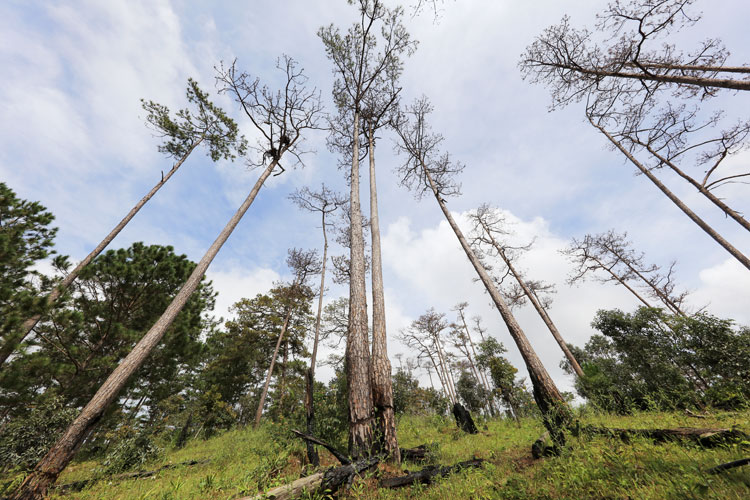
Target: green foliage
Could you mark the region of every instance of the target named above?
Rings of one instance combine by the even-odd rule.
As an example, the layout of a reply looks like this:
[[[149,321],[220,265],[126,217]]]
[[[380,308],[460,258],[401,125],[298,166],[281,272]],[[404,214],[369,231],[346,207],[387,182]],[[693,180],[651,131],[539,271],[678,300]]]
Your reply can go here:
[[[116,442],[102,463],[102,470],[104,474],[111,475],[124,472],[137,467],[141,467],[147,463],[155,460],[160,457],[164,450],[157,446],[152,435],[148,432],[133,432],[129,429],[119,433],[122,434],[116,438]]]
[[[419,415],[434,414],[443,415],[447,412],[449,404],[447,399],[438,392],[432,388],[421,388],[417,379],[409,372],[403,369],[399,369],[393,376],[392,381],[394,412],[398,415],[408,414]]]
[[[40,405],[25,411],[0,428],[0,469],[6,469],[17,468],[23,470],[30,470],[46,453],[62,432],[70,423],[77,414],[76,410],[64,407],[62,397],[52,396],[44,400]]]
[[[619,310],[599,311],[592,325],[603,334],[592,336],[584,349],[574,348],[574,354],[581,363],[586,376],[576,381],[578,393],[603,410],[624,413],[639,409],[672,409],[708,405],[724,408],[740,408],[750,400],[750,329],[733,327],[732,322],[702,313],[688,317],[671,315],[659,309],[641,307],[635,313],[627,314]],[[562,365],[569,370],[566,362]]]
[[[186,93],[188,101],[194,108],[193,112],[187,108],[179,110],[176,114],[176,118],[171,118],[168,107],[151,101],[142,100],[142,106],[147,113],[146,121],[165,140],[158,150],[179,160],[185,157],[201,141],[208,147],[208,153],[212,160],[233,159],[238,155],[244,155],[247,145],[244,137],[238,137],[238,126],[225,112],[211,102],[207,93],[202,91],[195,80],[191,78],[188,82]]]
[[[487,400],[489,396],[483,386],[479,383],[471,372],[463,370],[456,384],[456,389],[460,397],[464,402],[469,411],[476,413],[485,408]]]
[[[55,217],[38,202],[32,202],[18,198],[13,190],[4,183],[0,181],[0,349],[12,350],[18,340],[15,329],[19,327],[21,322],[39,312],[41,305],[37,297],[38,293],[30,282],[30,278],[39,275],[30,269],[34,264],[54,253],[50,251],[57,229],[49,227]]]

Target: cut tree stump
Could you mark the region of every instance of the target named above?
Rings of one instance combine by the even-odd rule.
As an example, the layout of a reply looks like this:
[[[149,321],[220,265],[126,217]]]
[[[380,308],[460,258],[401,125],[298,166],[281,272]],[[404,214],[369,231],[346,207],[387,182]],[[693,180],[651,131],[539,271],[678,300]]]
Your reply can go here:
[[[382,456],[373,456],[345,465],[333,468],[304,477],[290,483],[253,496],[242,497],[236,500],[290,500],[297,497],[305,492],[316,492],[331,495],[343,487],[348,488],[356,477],[363,472],[377,465],[382,460]]]
[[[483,464],[483,459],[473,459],[467,461],[461,462],[452,466],[443,466],[437,465],[427,467],[419,471],[410,473],[404,476],[382,479],[379,483],[381,487],[392,488],[397,488],[410,485],[416,483],[431,484],[436,477],[444,477],[454,472],[469,468],[478,468]]]
[[[462,430],[470,434],[477,434],[478,431],[472,418],[470,412],[463,407],[460,403],[456,402],[453,406],[452,412],[456,420],[457,426]]]
[[[591,435],[603,435],[618,438],[626,442],[632,437],[646,437],[659,442],[682,440],[689,440],[708,448],[714,447],[724,444],[737,442],[750,439],[749,435],[736,429],[708,428],[697,428],[681,427],[670,429],[628,429],[591,426],[583,426],[576,430]]]

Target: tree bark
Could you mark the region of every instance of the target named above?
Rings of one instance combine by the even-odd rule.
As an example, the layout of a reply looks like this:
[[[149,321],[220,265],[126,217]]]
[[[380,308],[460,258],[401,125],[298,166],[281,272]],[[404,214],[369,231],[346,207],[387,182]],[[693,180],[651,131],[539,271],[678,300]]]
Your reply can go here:
[[[421,165],[435,197],[445,217],[458,239],[464,251],[492,299],[505,323],[525,362],[533,388],[534,397],[543,417],[544,424],[550,432],[556,447],[562,447],[565,442],[563,429],[567,426],[571,418],[570,411],[568,406],[529,342],[526,336],[488,274],[474,253],[462,232],[447,208],[432,178],[426,165],[422,161]]]
[[[328,244],[326,228],[326,212],[324,208],[321,212],[322,228],[324,242],[322,259],[321,276],[318,305],[315,326],[314,340],[310,363],[306,378],[306,393],[305,400],[307,433],[312,436],[315,431],[314,398],[314,376],[318,345],[321,320],[323,305],[323,298],[325,287],[325,275],[327,259]],[[307,447],[308,459],[313,466],[317,467],[320,465],[319,458],[317,451],[312,443],[306,441]]]
[[[163,314],[105,381],[79,415],[11,497],[12,500],[39,500],[45,495],[48,488],[57,478],[73,457],[85,437],[95,426],[130,378],[146,360],[196,289],[210,264],[253,202],[262,186],[278,163],[274,159],[263,172],[246,199],[215,240]]]
[[[370,124],[367,131],[368,135],[368,144],[370,192],[370,229],[372,241],[371,247],[372,263],[371,270],[373,305],[372,360],[372,390],[376,432],[376,453],[384,452],[388,456],[390,461],[396,464],[400,464],[400,455],[396,431],[395,415],[393,405],[393,398],[391,366],[387,353],[387,339],[381,252],[374,150],[375,146],[373,126]]]
[[[484,229],[485,233],[489,238],[492,245],[496,250],[506,265],[541,318],[556,341],[578,377],[584,377],[582,369],[572,353],[545,309],[514,267],[500,244],[494,238],[486,225],[481,222]]]
[[[373,440],[372,419],[371,361],[369,352],[364,245],[364,241],[361,221],[359,171],[359,126],[360,118],[359,109],[354,113],[352,164],[350,184],[351,235],[350,262],[350,292],[346,360],[349,413],[349,454],[356,459],[370,454]]]
[[[254,422],[254,428],[257,429],[261,419],[264,405],[273,371],[280,347],[288,326],[292,311],[291,304],[287,309],[281,331],[278,338],[267,373],[267,375],[261,395]]]
[[[436,477],[444,477],[454,472],[457,472],[469,468],[480,468],[484,460],[482,459],[474,459],[462,462],[452,466],[441,466],[437,465],[429,466],[419,471],[407,474],[408,475],[391,478],[385,478],[380,481],[380,487],[396,488],[410,485],[416,483],[431,484]]]
[[[57,300],[70,286],[84,268],[104,250],[138,212],[172,176],[180,167],[199,144],[204,140],[202,135],[187,151],[162,178],[127,214],[103,240],[68,274],[56,286],[45,299],[46,307],[51,307]],[[9,338],[0,348],[0,368],[16,348],[29,334],[42,318],[44,314],[37,314],[25,320],[17,334]]]
[[[590,123],[607,137],[614,146],[618,149],[646,176],[676,205],[694,222],[718,243],[723,247],[745,267],[750,270],[750,259],[727,241],[702,219],[690,209],[673,193],[647,168],[643,165],[609,133],[601,126],[594,123],[594,121],[589,117]],[[750,82],[748,82],[748,89],[750,89]]]
[[[490,396],[489,407],[492,415],[494,418],[496,411],[493,403],[492,390],[486,375],[480,367],[476,367],[470,355],[469,360],[473,368],[481,376],[481,382]],[[477,356],[474,344],[462,310],[459,310],[459,314],[462,322],[463,327],[473,354],[475,360]]]

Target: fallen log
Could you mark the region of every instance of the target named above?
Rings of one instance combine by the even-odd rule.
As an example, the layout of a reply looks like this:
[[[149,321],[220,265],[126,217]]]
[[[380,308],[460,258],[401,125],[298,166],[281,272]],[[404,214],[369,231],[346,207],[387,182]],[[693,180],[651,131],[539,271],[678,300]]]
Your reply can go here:
[[[551,447],[547,446],[546,442],[549,437],[549,432],[545,431],[532,445],[531,449],[533,458],[538,459],[551,454],[550,451]]]
[[[103,479],[112,480],[121,480],[147,478],[155,475],[162,471],[176,468],[186,466],[209,463],[210,460],[192,460],[173,464],[168,464],[153,470],[135,472],[131,473],[125,473],[107,477],[103,477],[81,480],[69,483],[53,486],[56,491],[63,494],[72,491],[79,491],[90,484]]]
[[[397,488],[410,485],[416,483],[431,484],[436,477],[444,477],[454,472],[469,468],[475,468],[480,467],[483,462],[483,459],[473,459],[467,461],[461,462],[452,466],[429,466],[419,471],[408,474],[404,476],[382,479],[379,483],[381,487],[392,488]]]
[[[708,473],[712,474],[716,474],[738,467],[745,465],[750,464],[750,458],[745,458],[718,465],[708,470]]]
[[[272,489],[254,496],[244,496],[235,500],[290,500],[297,497],[306,492],[311,493],[317,492],[322,494],[331,495],[343,487],[348,488],[356,477],[363,472],[377,465],[382,460],[381,455],[367,458],[345,465],[329,469],[323,472],[319,472],[296,480],[291,483]]]
[[[681,440],[689,440],[708,448],[728,443],[738,442],[750,439],[749,435],[736,429],[716,428],[697,428],[681,427],[670,429],[634,429],[612,428],[592,426],[582,426],[575,430],[591,435],[603,435],[611,437],[617,437],[626,442],[632,437],[646,437],[658,442],[663,442]]]
[[[456,402],[453,406],[452,412],[456,420],[457,426],[462,430],[470,434],[477,434],[478,431],[472,418],[470,412],[463,407],[460,403]]]
[[[292,433],[304,440],[324,447],[325,448],[334,455],[334,457],[343,465],[347,465],[352,463],[343,453],[339,451],[331,445],[311,435],[306,434],[296,430],[292,429]]]
[[[430,451],[427,444],[423,444],[413,448],[400,448],[401,459],[406,461],[419,462],[425,461],[428,457],[429,451]]]

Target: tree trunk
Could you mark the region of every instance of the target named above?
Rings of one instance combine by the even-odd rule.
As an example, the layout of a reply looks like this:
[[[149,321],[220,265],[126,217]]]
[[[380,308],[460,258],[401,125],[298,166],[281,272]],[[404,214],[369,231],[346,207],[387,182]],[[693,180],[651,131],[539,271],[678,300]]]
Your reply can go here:
[[[462,232],[447,208],[424,162],[422,162],[422,168],[438,203],[446,219],[453,230],[463,249],[502,317],[525,362],[533,388],[534,397],[543,417],[544,423],[558,448],[564,445],[565,440],[563,430],[571,420],[570,410],[548,373],[530,344],[526,336],[488,274],[474,253]]]
[[[653,174],[650,170],[643,165],[612,136],[602,127],[594,123],[589,116],[590,123],[599,130],[645,175],[676,205],[694,222],[718,243],[723,247],[745,267],[750,270],[750,259],[727,241],[702,219],[690,209],[657,178]],[[750,89],[750,82],[748,82],[748,89]]]
[[[482,370],[473,362],[477,355],[473,341],[471,337],[470,331],[466,323],[463,310],[459,309],[458,311],[469,345],[471,349],[471,353],[466,349],[466,353],[472,369],[479,384],[484,387],[490,397],[487,406],[491,415],[495,417],[495,409],[492,403],[492,391],[488,381]],[[466,348],[466,344],[464,341],[464,347]],[[473,358],[471,354],[473,352]]]
[[[327,257],[328,243],[326,229],[326,212],[321,210],[322,226],[324,242],[322,259],[321,276],[318,305],[315,326],[314,340],[310,363],[306,378],[306,394],[305,398],[306,420],[306,430],[309,435],[315,435],[314,396],[314,376],[318,345],[323,303],[323,298],[325,287],[325,276]],[[306,442],[307,446],[308,459],[313,466],[317,467],[320,465],[318,453],[314,445],[310,442]]]
[[[578,377],[584,377],[582,369],[572,353],[545,309],[514,267],[502,248],[494,238],[487,227],[483,225],[485,232],[491,240],[491,244],[493,245],[512,274],[521,287],[525,295],[526,295],[556,341]]]
[[[391,371],[391,366],[387,353],[387,340],[380,238],[375,168],[373,128],[371,124],[368,128],[370,192],[370,226],[372,241],[371,249],[372,261],[371,271],[373,304],[372,361],[372,391],[375,416],[376,436],[376,453],[385,452],[391,462],[400,464],[400,455],[396,432],[396,425],[393,404],[393,397]]]
[[[45,299],[46,307],[51,307],[57,300],[70,286],[84,268],[104,250],[138,212],[172,176],[186,160],[198,145],[204,140],[202,135],[187,151],[162,178],[129,212],[101,242],[66,276],[61,281],[50,293]],[[37,314],[25,320],[17,334],[9,338],[0,348],[0,368],[16,348],[28,335],[42,318],[43,314]]]
[[[681,75],[673,75],[637,73],[632,73],[620,71],[608,71],[596,69],[588,69],[578,66],[571,66],[563,64],[553,64],[552,66],[563,69],[570,70],[600,78],[609,77],[653,81],[665,83],[674,83],[680,85],[686,85],[711,88],[711,87],[750,91],[750,82],[743,80],[709,78]]]
[[[706,186],[698,182],[680,169],[677,165],[665,158],[652,148],[646,144],[647,150],[654,156],[688,182],[726,214],[733,218],[734,220],[747,230],[750,231],[750,221],[741,216],[738,212],[732,209],[719,198],[714,195]]]
[[[37,465],[32,473],[28,476],[11,497],[12,500],[39,500],[44,496],[49,486],[54,483],[61,472],[67,466],[85,437],[95,426],[107,408],[115,399],[130,378],[146,360],[196,289],[210,264],[248,209],[266,180],[277,165],[277,161],[273,161],[263,172],[246,199],[215,240],[163,314],[105,381],[94,396],[47,454]]]
[[[260,423],[264,405],[273,371],[280,347],[281,344],[288,326],[292,311],[292,307],[289,306],[285,315],[284,321],[271,360],[267,373],[267,375],[261,395],[254,422],[254,428],[257,429]]]
[[[370,454],[373,440],[372,421],[371,361],[369,352],[364,245],[360,207],[359,162],[359,125],[360,117],[358,109],[354,114],[350,202],[351,236],[350,261],[350,292],[346,360],[349,412],[349,452],[356,459]]]

